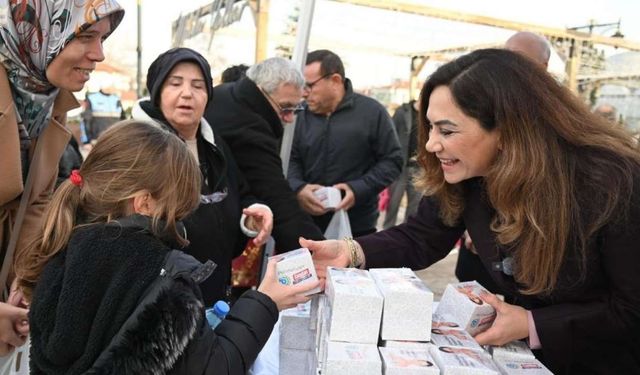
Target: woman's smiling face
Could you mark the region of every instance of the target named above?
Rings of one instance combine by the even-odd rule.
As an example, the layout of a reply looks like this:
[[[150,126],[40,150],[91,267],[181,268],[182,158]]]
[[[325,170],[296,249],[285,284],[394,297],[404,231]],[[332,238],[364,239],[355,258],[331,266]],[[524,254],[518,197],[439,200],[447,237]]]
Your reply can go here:
[[[427,151],[434,154],[439,160],[446,181],[451,184],[457,183],[473,177],[486,176],[497,154],[499,147],[499,135],[497,130],[489,131],[485,130],[476,119],[468,116],[459,108],[454,99],[450,90],[447,86],[438,86],[433,91],[429,99],[429,104],[426,116],[429,134],[429,138],[425,146]]]
[[[87,29],[81,32],[70,41],[51,62],[46,69],[46,75],[47,79],[53,86],[75,92],[82,90],[85,84],[90,79],[90,74],[95,68],[97,63],[103,61],[105,58],[103,51],[103,42],[105,38],[111,30],[109,17],[99,21]]]

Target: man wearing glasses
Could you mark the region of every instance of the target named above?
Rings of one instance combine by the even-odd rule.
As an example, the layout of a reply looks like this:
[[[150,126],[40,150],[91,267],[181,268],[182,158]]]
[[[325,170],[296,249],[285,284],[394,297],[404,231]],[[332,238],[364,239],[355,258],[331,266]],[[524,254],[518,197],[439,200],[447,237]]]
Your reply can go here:
[[[314,191],[324,186],[332,186],[341,190],[343,197],[338,208],[348,210],[353,237],[375,232],[378,213],[378,194],[399,176],[404,161],[396,133],[386,109],[375,100],[353,92],[350,80],[346,78],[343,65],[339,56],[329,50],[317,50],[308,54],[304,71],[306,82],[304,93],[306,101],[306,110],[298,115],[290,160],[288,179],[291,187],[297,194],[298,200],[303,209],[312,215],[316,223],[324,231],[332,216],[314,195]]]
[[[239,167],[249,184],[253,195],[265,203],[272,209],[274,217],[274,226],[272,234],[275,239],[277,253],[299,248],[298,240],[299,236],[317,239],[324,239],[322,233],[307,214],[300,209],[295,196],[284,177],[279,152],[280,144],[283,133],[283,123],[289,123],[293,121],[295,113],[302,110],[301,101],[304,82],[303,76],[291,61],[280,58],[269,58],[249,68],[245,77],[237,81],[220,85],[213,89],[213,99],[205,112],[205,118],[228,144]]]

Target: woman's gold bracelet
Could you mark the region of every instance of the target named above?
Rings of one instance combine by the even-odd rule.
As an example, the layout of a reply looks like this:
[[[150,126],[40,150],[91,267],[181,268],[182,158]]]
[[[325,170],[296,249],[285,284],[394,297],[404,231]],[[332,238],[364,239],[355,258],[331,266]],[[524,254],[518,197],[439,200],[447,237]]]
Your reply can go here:
[[[357,251],[357,247],[355,242],[352,237],[345,237],[344,240],[346,243],[350,252],[350,262],[349,267],[354,268],[358,268],[360,265],[358,261]]]

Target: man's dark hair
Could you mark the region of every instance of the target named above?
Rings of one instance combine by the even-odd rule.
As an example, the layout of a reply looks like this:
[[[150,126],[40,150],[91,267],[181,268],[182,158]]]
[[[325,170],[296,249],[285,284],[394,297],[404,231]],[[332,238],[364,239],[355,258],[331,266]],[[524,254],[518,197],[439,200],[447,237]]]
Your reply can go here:
[[[238,81],[246,76],[246,71],[248,70],[249,66],[242,64],[234,65],[227,68],[222,72],[221,77],[221,83],[225,83]]]
[[[306,65],[316,62],[320,62],[321,65],[320,70],[321,75],[323,76],[336,73],[340,75],[342,79],[345,79],[345,72],[343,64],[339,56],[329,50],[316,50],[308,53],[306,61]]]

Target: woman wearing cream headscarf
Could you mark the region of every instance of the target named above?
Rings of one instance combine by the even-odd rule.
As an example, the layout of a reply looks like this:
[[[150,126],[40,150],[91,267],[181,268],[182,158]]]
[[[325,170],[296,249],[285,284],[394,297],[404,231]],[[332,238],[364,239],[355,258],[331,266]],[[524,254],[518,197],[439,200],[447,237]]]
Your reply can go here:
[[[125,12],[115,0],[0,0],[0,253],[5,253],[0,281],[5,284],[14,253],[17,258],[38,229],[56,179],[58,162],[71,135],[65,124],[67,111],[79,105],[70,92],[81,90],[98,62],[104,60],[102,43],[121,21]],[[21,304],[20,293],[13,290],[7,303],[0,303],[0,356],[9,352],[15,347],[22,344],[28,331],[27,310],[16,306]]]

